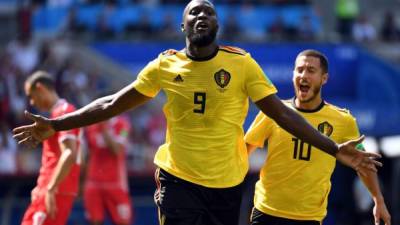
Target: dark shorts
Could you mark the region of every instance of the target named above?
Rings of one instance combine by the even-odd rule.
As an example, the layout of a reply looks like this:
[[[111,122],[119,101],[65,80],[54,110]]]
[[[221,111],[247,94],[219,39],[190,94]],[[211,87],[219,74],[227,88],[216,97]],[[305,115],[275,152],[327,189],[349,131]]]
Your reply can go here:
[[[251,219],[251,225],[320,225],[322,224],[318,221],[308,220],[309,221],[299,220],[295,220],[284,218],[272,216],[264,213],[260,211],[255,208],[254,207],[252,212]]]
[[[242,193],[242,184],[229,188],[209,188],[183,180],[172,175],[161,169],[157,169],[156,176],[157,189],[154,196],[156,205],[158,206],[159,221],[160,225],[238,225]]]

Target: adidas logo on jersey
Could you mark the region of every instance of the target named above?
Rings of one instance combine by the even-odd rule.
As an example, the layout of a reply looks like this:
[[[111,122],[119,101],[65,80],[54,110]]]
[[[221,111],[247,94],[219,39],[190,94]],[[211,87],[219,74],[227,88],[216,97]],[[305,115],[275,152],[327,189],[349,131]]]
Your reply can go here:
[[[183,82],[184,81],[180,74],[178,74],[173,80],[173,82],[179,83],[177,82]]]

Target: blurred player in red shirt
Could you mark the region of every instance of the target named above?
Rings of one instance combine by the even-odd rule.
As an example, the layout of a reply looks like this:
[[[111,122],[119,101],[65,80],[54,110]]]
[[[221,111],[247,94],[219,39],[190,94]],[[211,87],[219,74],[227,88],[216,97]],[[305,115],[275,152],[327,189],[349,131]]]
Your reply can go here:
[[[41,166],[36,186],[31,193],[31,202],[23,217],[21,225],[62,225],[66,223],[72,207],[74,199],[77,195],[80,169],[80,154],[79,141],[80,129],[73,129],[73,130],[57,132],[43,143],[43,148]],[[49,112],[52,118],[74,111],[75,107],[59,97],[55,90],[54,81],[47,72],[42,71],[38,71],[29,76],[25,82],[25,93],[28,98],[31,105],[42,111]]]
[[[130,129],[130,124],[128,119],[123,116],[118,116],[106,121],[87,127],[86,132],[89,152],[89,156],[86,180],[84,190],[84,204],[86,211],[86,216],[92,225],[98,225],[103,224],[106,211],[110,216],[114,224],[119,225],[127,225],[132,223],[132,209],[127,181],[126,156],[127,147],[129,143],[128,136]]]

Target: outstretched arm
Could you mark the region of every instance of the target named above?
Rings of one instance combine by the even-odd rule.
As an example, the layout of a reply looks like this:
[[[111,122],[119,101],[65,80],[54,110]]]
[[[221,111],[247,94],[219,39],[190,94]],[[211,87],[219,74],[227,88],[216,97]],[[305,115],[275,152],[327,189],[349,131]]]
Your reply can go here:
[[[90,125],[110,118],[114,116],[122,113],[128,110],[136,107],[148,101],[150,98],[140,93],[134,88],[130,85],[116,93],[112,95],[100,98],[96,100],[84,107],[78,110],[68,114],[62,116],[55,119],[51,120],[51,124],[53,128],[57,131],[63,130],[67,130],[84,126]]]
[[[359,173],[358,174],[360,178],[369,191],[373,199],[375,205],[373,209],[373,213],[375,221],[375,225],[379,225],[380,224],[380,220],[384,220],[385,225],[391,225],[391,217],[386,206],[382,193],[379,186],[378,177],[376,172],[367,171],[365,176]]]
[[[382,164],[372,159],[373,158],[381,157],[378,154],[363,152],[357,150],[355,146],[363,141],[363,137],[356,140],[350,141],[339,145],[315,129],[302,117],[297,113],[284,105],[276,95],[272,94],[254,103],[262,110],[262,112],[271,118],[284,129],[290,133],[329,154],[337,158],[342,163],[353,168],[361,173],[364,173],[364,169],[368,169],[376,172],[376,165],[380,166]]]
[[[315,129],[301,116],[288,107],[283,104],[279,98],[275,95],[270,95],[255,103],[261,110],[265,114],[271,118],[284,129],[290,133],[303,140],[322,150],[331,155],[335,157],[340,147],[333,141],[327,137],[323,135]]]
[[[121,113],[138,106],[150,100],[150,98],[140,93],[130,85],[112,95],[97,99],[83,108],[54,119],[50,119],[37,115],[33,115],[26,111],[26,116],[35,122],[29,125],[18,127],[13,130],[14,136],[18,141],[19,144],[24,144],[32,148],[42,141],[53,135],[56,131],[67,130],[93,124],[110,118]]]

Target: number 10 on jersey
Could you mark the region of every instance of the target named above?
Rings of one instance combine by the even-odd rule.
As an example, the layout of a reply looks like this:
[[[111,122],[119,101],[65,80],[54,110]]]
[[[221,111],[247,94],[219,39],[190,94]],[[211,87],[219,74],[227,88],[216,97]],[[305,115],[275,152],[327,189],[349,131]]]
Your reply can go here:
[[[306,161],[310,161],[311,154],[311,150],[312,146],[310,144],[303,141],[297,138],[292,138],[293,143],[294,141],[293,159],[303,160]],[[306,146],[306,150],[305,148]]]

